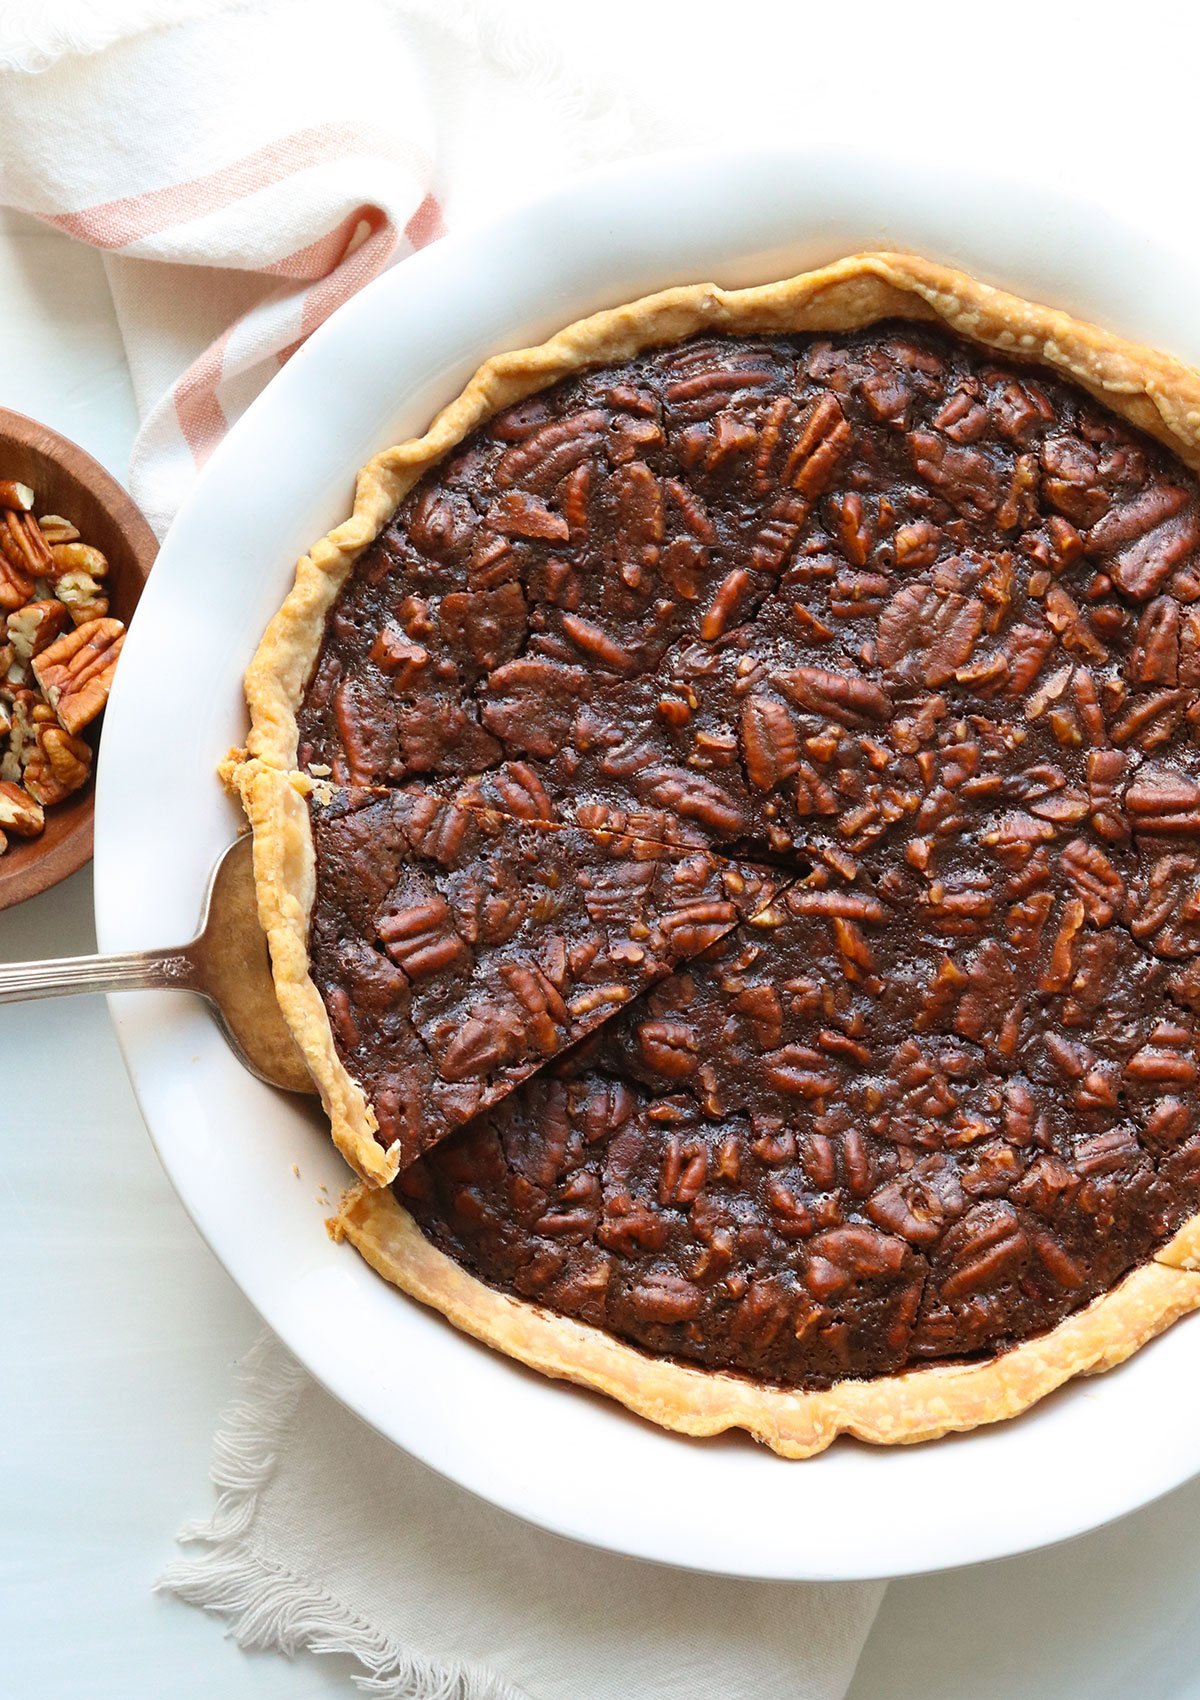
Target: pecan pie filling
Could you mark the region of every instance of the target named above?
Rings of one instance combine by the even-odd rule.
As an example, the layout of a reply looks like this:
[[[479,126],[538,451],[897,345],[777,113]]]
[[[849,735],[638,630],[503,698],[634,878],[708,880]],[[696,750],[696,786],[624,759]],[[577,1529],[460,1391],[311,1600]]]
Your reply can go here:
[[[1200,1136],[1195,1097],[1200,964],[1200,491],[1183,464],[1067,382],[930,328],[889,323],[838,336],[698,339],[566,380],[498,414],[413,489],[338,596],[299,716],[299,762],[329,782],[312,812],[318,876],[310,958],[340,1053],[408,1162],[394,1190],[431,1240],[484,1282],[660,1354],[800,1389],[996,1352],[1053,1327],[1147,1260],[1200,1205]]]

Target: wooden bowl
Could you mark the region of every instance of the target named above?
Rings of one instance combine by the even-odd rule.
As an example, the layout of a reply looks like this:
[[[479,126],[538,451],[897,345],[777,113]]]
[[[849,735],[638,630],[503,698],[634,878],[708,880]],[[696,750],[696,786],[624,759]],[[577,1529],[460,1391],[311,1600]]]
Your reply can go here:
[[[36,493],[36,512],[61,514],[78,528],[82,541],[100,549],[110,562],[106,588],[111,614],[128,624],[157,553],[158,543],[145,519],[121,485],[78,445],[24,415],[0,409],[0,478],[27,483]],[[44,891],[84,866],[92,856],[94,797],[94,776],[80,792],[46,811],[45,831],[36,839],[9,838],[8,850],[0,857],[0,911]],[[104,716],[88,730],[89,741],[97,748]]]

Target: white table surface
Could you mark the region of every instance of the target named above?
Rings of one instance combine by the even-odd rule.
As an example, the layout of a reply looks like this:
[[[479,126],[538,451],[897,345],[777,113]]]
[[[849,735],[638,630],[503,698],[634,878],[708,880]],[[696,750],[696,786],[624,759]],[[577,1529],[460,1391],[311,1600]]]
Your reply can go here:
[[[13,1700],[204,1700],[356,1693],[341,1662],[242,1653],[222,1637],[221,1623],[150,1590],[181,1522],[208,1509],[206,1474],[212,1430],[230,1391],[232,1365],[257,1333],[256,1317],[201,1242],[159,1170],[124,1073],[103,1002],[84,1000],[0,1009],[0,1130],[6,1145],[0,1262],[0,1694]],[[852,1700],[1200,1700],[1200,1481],[1118,1525],[1051,1552],[891,1586],[863,1656]],[[0,404],[33,414],[78,440],[122,476],[136,425],[128,374],[101,264],[96,256],[26,219],[0,213],[0,309],[5,327]],[[52,893],[0,916],[0,961],[93,949],[90,874],[85,871]]]

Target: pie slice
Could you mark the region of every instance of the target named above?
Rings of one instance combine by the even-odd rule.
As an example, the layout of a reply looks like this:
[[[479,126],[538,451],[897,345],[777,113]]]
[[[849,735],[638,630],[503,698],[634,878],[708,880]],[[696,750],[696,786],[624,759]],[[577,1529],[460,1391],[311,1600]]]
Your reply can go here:
[[[913,256],[864,255],[761,289],[682,288],[604,313],[485,367],[421,438],[383,453],[360,474],[354,513],[307,556],[246,677],[252,731],[236,772],[259,838],[260,897],[282,1002],[321,1083],[338,1141],[373,1185],[351,1196],[337,1226],[386,1277],[479,1337],[555,1376],[602,1388],[665,1426],[699,1434],[740,1425],[791,1457],[821,1449],[843,1428],[880,1442],[912,1440],[1012,1415],[1072,1375],[1107,1368],[1200,1301],[1200,375],[1166,357]],[[671,926],[684,901],[723,918]]]
[[[328,1099],[338,1146],[366,1178],[385,1180],[603,1022],[673,968],[713,944],[741,920],[756,926],[782,884],[778,875],[694,848],[676,848],[624,833],[518,819],[449,799],[420,784],[385,791],[343,790],[259,767],[238,780],[256,830],[256,872],[278,918],[269,932],[277,967],[286,948],[308,955],[295,991],[306,1003],[300,1020],[307,1056]],[[300,865],[313,902],[306,936],[292,929],[288,886]]]

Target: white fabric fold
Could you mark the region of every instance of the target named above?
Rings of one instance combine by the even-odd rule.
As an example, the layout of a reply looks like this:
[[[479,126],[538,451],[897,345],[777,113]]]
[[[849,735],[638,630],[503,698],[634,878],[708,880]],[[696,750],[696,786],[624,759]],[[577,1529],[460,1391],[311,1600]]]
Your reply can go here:
[[[107,0],[104,6],[40,0],[6,10],[0,23],[0,201],[40,217],[104,253],[142,421],[131,467],[131,490],[160,536],[218,440],[301,341],[356,290],[448,227],[646,140],[619,97],[580,83],[536,37],[496,8],[464,0],[338,0],[335,30],[325,0],[179,0]]]
[[[697,1575],[591,1550],[538,1530],[462,1491],[374,1434],[312,1382],[276,1341],[267,1336],[250,1354],[217,1440],[212,1474],[219,1496],[211,1519],[187,1526],[180,1537],[192,1551],[168,1568],[159,1585],[226,1618],[239,1645],[352,1655],[360,1688],[385,1700],[788,1700],[838,1700],[844,1693],[883,1592],[883,1585],[761,1583]]]

